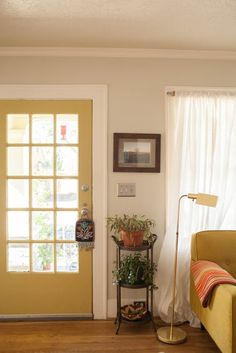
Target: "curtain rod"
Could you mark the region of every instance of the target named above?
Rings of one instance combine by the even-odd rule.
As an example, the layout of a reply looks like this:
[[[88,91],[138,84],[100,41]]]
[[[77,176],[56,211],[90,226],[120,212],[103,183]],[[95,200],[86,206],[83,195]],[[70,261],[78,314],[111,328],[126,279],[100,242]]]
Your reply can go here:
[[[190,90],[196,93],[199,92],[209,92],[228,93],[235,94],[236,92],[236,88],[234,87],[190,87],[189,89],[183,88],[184,89],[180,88],[182,92],[189,92],[189,90]],[[171,96],[175,96],[176,94],[176,90],[172,90],[174,91],[166,91],[166,95]]]

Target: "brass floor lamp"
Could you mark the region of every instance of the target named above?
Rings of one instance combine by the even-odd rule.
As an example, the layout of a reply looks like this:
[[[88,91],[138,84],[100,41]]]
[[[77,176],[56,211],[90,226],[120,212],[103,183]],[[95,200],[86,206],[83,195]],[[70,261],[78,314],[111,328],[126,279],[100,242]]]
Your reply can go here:
[[[172,302],[173,308],[172,306],[171,321],[170,326],[162,327],[157,330],[157,336],[159,340],[165,343],[172,344],[180,344],[186,340],[187,336],[185,331],[178,327],[174,326],[175,305],[176,283],[177,268],[178,258],[178,248],[179,232],[179,228],[180,210],[181,200],[186,197],[194,201],[195,200],[197,204],[203,205],[211,207],[215,207],[217,202],[217,196],[213,195],[198,193],[200,194],[190,194],[182,195],[179,199],[178,204],[177,221],[176,240],[175,249],[174,270],[173,283]]]

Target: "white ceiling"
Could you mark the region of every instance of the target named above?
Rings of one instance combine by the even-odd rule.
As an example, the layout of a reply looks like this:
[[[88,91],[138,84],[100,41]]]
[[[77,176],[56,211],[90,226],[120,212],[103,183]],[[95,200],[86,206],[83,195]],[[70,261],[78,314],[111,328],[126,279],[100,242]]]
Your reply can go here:
[[[209,50],[236,51],[236,0],[0,0],[0,47],[55,47],[98,48],[135,48],[158,49]]]

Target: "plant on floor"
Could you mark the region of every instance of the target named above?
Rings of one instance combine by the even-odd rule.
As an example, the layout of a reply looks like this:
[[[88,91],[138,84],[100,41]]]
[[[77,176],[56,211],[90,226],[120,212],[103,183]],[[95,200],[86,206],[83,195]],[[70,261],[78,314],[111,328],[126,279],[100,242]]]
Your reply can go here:
[[[53,261],[53,254],[52,249],[50,244],[39,244],[38,249],[38,259],[42,266],[43,270],[47,270],[50,269],[51,265]]]

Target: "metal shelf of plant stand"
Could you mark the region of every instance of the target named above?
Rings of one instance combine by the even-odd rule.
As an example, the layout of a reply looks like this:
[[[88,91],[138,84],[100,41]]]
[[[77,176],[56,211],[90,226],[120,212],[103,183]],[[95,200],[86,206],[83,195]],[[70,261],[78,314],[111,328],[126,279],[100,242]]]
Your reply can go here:
[[[146,288],[150,286],[151,285],[148,285],[144,283],[140,284],[142,283],[138,284],[127,284],[119,281],[118,285],[121,287],[131,289],[137,289]]]
[[[117,324],[116,334],[118,334],[120,327],[121,321],[129,323],[138,323],[151,321],[155,332],[156,332],[156,328],[153,317],[153,290],[152,286],[145,284],[126,284],[119,281],[117,284],[117,316],[115,320],[115,324]],[[147,311],[143,318],[138,320],[129,320],[126,318],[122,317],[121,310],[121,288],[138,289],[146,288],[146,301]],[[150,242],[144,240],[142,246],[130,247],[125,246],[122,240],[118,240],[115,236],[112,236],[113,240],[117,246],[116,261],[119,267],[120,261],[120,255],[121,251],[136,251],[134,252],[146,251],[148,259],[149,257],[149,250],[151,253],[151,262],[153,265],[153,248],[154,244],[157,239],[157,234],[152,234],[153,240],[154,241]],[[149,294],[150,296],[150,304],[151,310],[149,310]]]
[[[157,239],[157,235],[156,234],[152,234],[153,240],[152,242],[148,242],[147,240],[144,240],[142,246],[129,247],[124,245],[124,242],[122,240],[118,240],[113,234],[112,237],[113,240],[120,250],[131,251],[136,251],[136,252],[148,250],[152,248],[154,244]]]
[[[131,320],[133,319],[128,319],[124,317],[121,317],[121,320],[126,323],[128,324],[132,323],[130,324],[140,324],[148,322],[153,321],[152,315],[150,311],[147,311],[143,317],[139,319]],[[154,331],[156,331],[156,327],[155,326]]]

